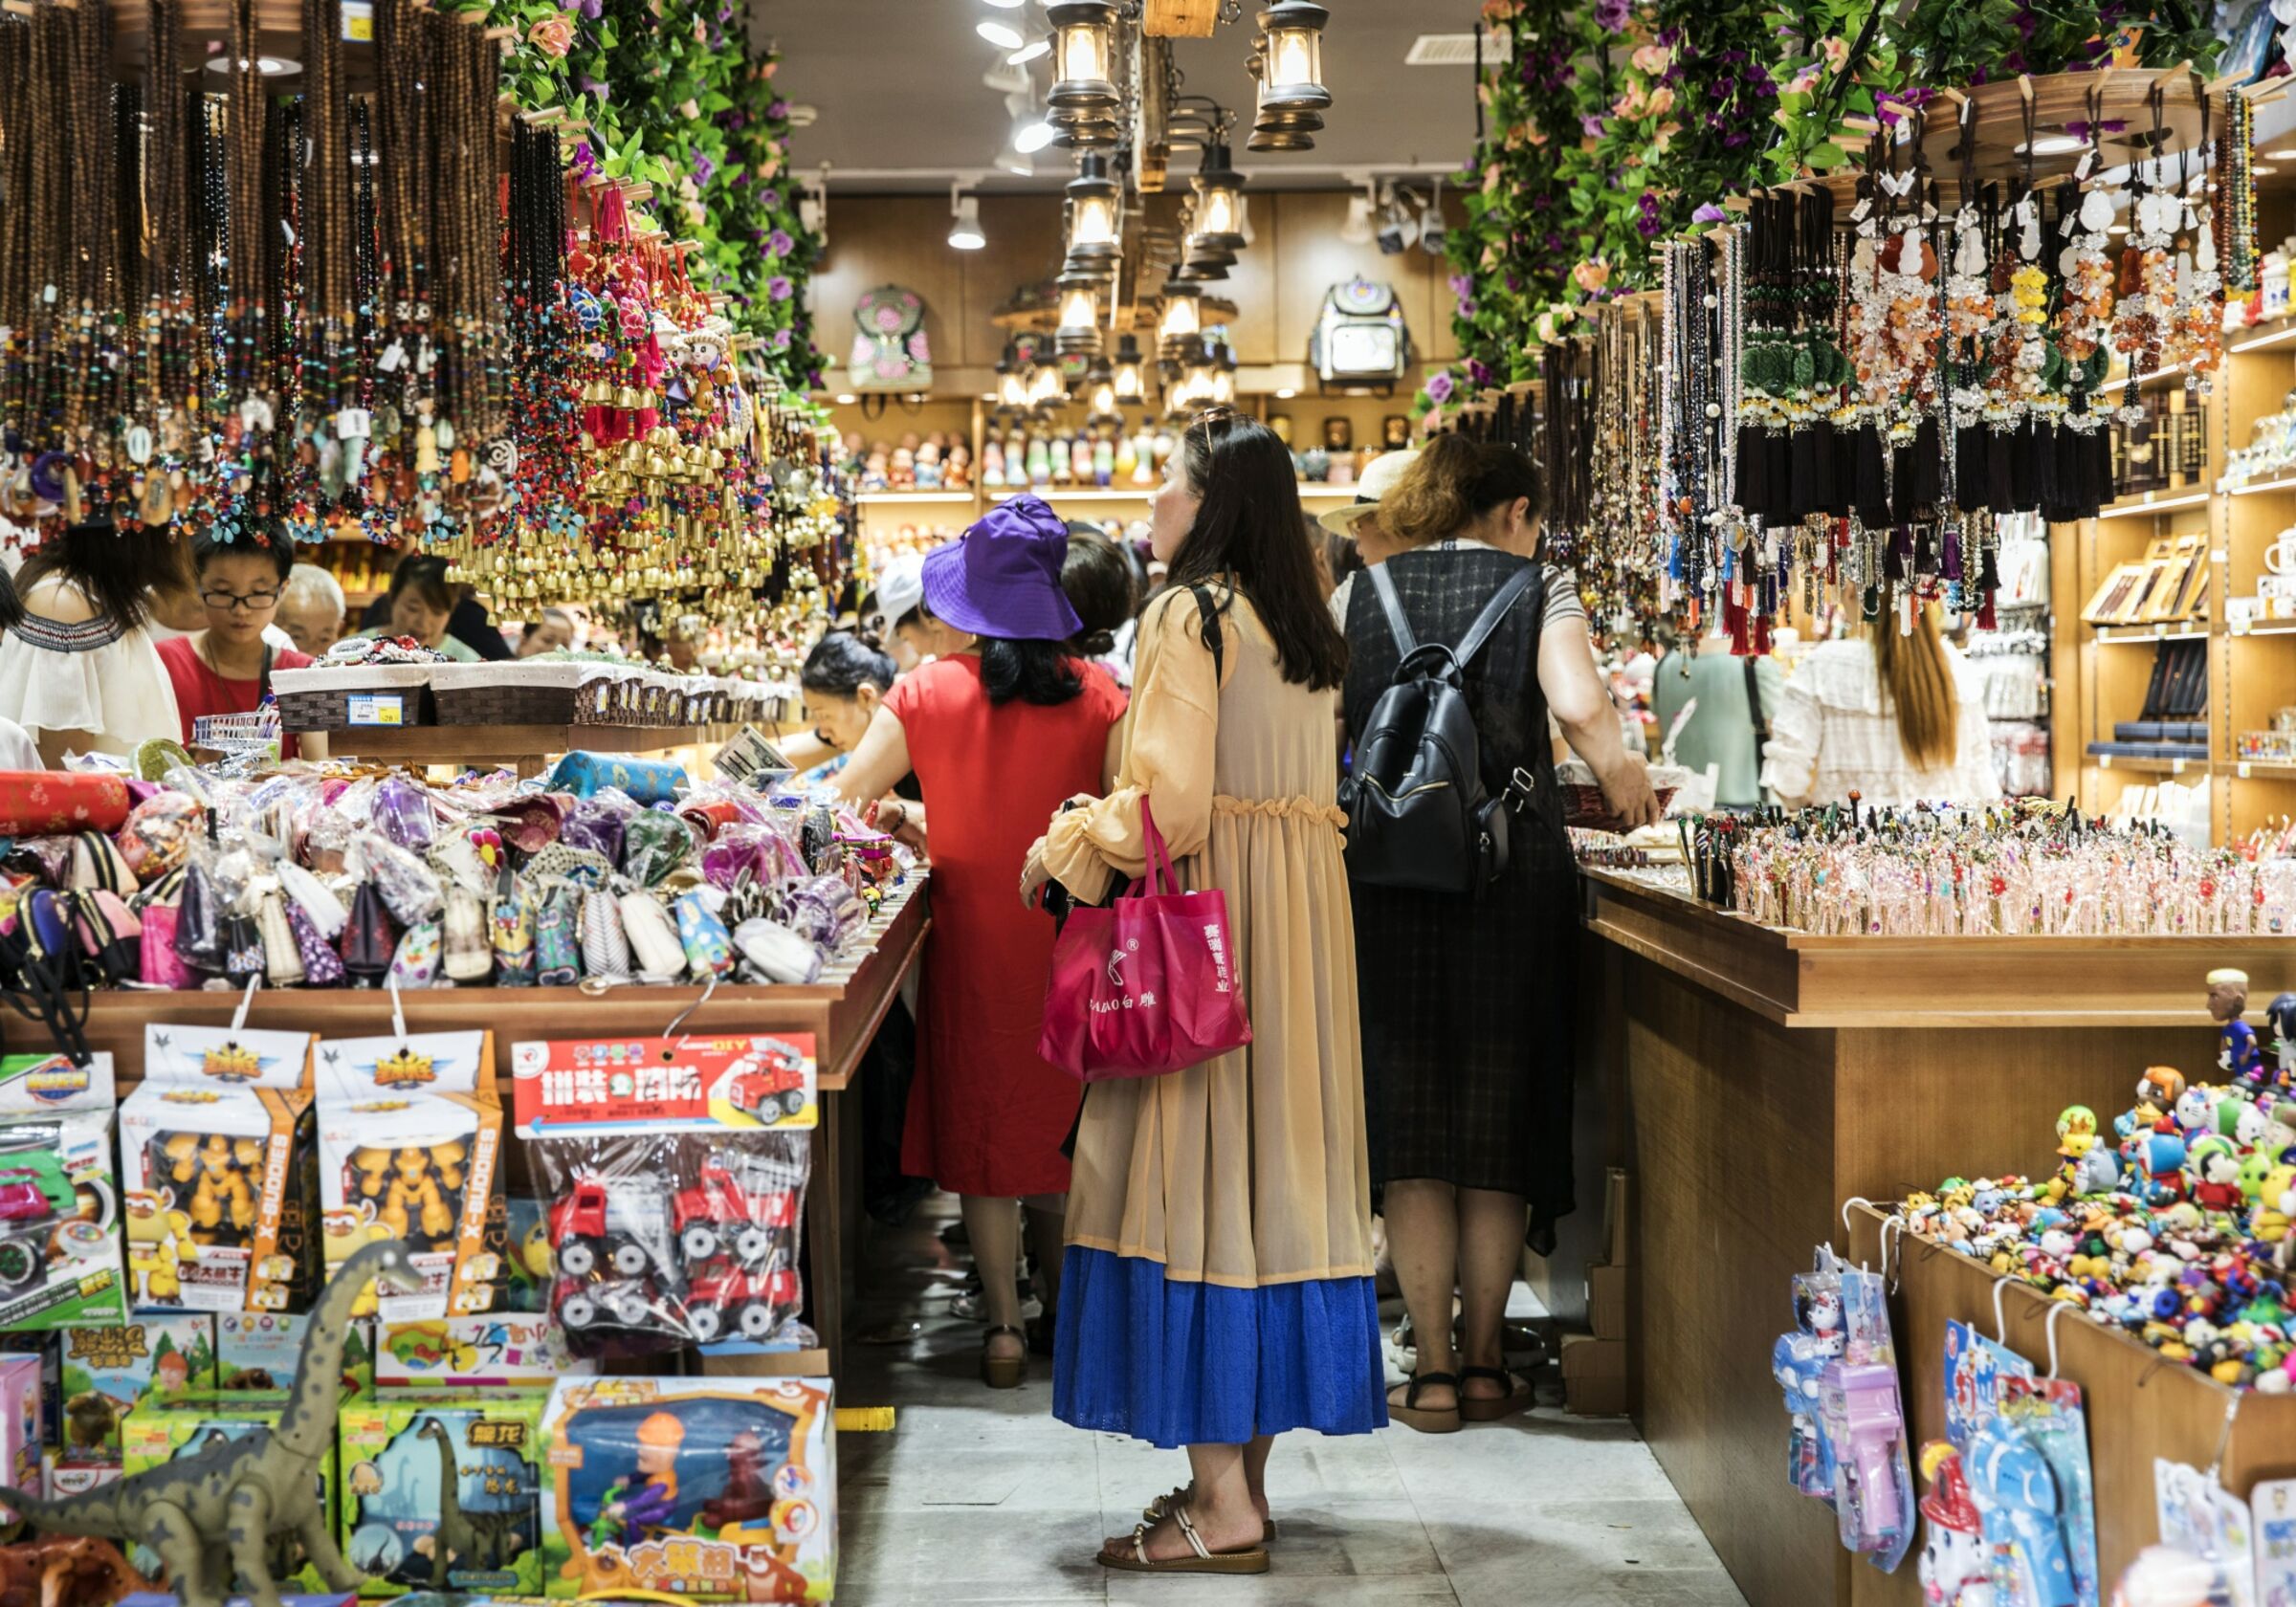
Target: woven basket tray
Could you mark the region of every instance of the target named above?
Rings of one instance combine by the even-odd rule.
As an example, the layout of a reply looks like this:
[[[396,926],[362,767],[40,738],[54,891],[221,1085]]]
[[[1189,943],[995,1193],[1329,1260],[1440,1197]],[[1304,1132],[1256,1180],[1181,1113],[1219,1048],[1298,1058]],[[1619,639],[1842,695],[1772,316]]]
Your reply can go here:
[[[541,664],[462,664],[438,667],[431,679],[441,725],[564,725],[576,722],[585,681],[597,677],[596,666],[576,662]]]
[[[285,731],[351,729],[350,698],[364,694],[399,694],[402,698],[400,725],[430,725],[437,723],[437,713],[430,683],[432,665],[383,665],[325,666],[274,671],[272,682]]]

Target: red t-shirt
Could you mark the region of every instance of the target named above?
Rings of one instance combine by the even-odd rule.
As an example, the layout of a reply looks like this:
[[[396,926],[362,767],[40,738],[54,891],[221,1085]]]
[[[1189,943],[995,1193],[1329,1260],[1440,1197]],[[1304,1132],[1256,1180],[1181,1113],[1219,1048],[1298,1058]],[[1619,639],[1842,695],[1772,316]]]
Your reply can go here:
[[[259,679],[229,679],[220,675],[198,654],[193,637],[187,635],[160,643],[158,650],[171,682],[181,719],[181,738],[188,746],[193,741],[194,720],[201,715],[255,712],[261,692]],[[305,668],[316,662],[308,655],[290,648],[274,651],[272,665],[273,671]],[[282,759],[297,758],[297,738],[290,733],[282,739]]]

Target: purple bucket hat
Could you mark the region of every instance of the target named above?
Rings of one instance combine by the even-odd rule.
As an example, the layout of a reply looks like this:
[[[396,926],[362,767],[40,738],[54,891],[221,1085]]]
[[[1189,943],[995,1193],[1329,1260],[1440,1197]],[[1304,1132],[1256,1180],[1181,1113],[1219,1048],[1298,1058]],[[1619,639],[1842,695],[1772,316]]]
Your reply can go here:
[[[1060,578],[1069,541],[1065,522],[1041,498],[1025,493],[994,507],[959,539],[926,555],[922,574],[925,607],[937,618],[970,633],[1004,639],[1064,641],[1077,634],[1082,623],[1061,588]]]

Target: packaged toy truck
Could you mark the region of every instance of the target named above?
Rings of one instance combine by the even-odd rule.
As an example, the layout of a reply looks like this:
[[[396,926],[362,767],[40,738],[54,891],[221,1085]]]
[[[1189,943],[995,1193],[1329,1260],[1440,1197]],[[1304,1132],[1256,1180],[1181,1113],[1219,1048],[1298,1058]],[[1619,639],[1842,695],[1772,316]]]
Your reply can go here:
[[[546,1448],[542,1503],[545,1588],[549,1596],[763,1602],[829,1601],[835,1580],[836,1485],[832,1387],[829,1379],[631,1377],[563,1380],[553,1388],[544,1420]]]
[[[382,1295],[379,1313],[385,1321],[403,1322],[487,1311],[503,1272],[500,1256],[484,1245],[502,1133],[502,1113],[496,1095],[491,1033],[471,1031],[329,1040],[320,1049],[318,1087],[319,1158],[325,1261],[331,1269],[372,1240],[387,1237],[405,1241],[427,1282],[421,1293]],[[370,1293],[361,1310],[373,1313],[377,1297]]]
[[[63,1056],[25,1054],[0,1057],[0,1330],[53,1330],[76,1324],[118,1323],[126,1315],[128,1303],[121,1259],[121,1218],[112,1158],[112,1129],[115,1100],[112,1059],[108,1054],[95,1054],[84,1068]]]
[[[216,1383],[214,1317],[207,1313],[140,1314],[119,1328],[71,1328],[57,1335],[59,1402],[44,1458],[46,1489],[52,1498],[77,1493],[117,1477],[122,1461],[124,1420],[145,1400],[189,1390],[212,1390]]]
[[[395,1391],[349,1403],[341,1415],[339,1445],[342,1471],[341,1535],[343,1553],[367,1578],[361,1595],[390,1597],[413,1590],[541,1596],[540,1448],[544,1392],[491,1388],[480,1392]]]
[[[219,1390],[191,1392],[149,1399],[130,1414],[123,1427],[122,1475],[127,1477],[195,1456],[213,1442],[237,1441],[265,1428],[276,1428],[286,1407],[286,1391],[235,1392]],[[292,1536],[274,1540],[271,1572],[284,1592],[324,1593],[327,1588]],[[333,1526],[336,1512],[337,1453],[331,1444],[323,1454],[315,1474],[322,1521]],[[130,1560],[145,1574],[156,1577],[163,1571],[156,1556],[141,1545],[133,1548]]]
[[[132,1304],[216,1311],[301,1311],[318,1288],[317,1202],[312,1117],[312,1036],[306,1033],[155,1024],[146,1027],[145,1079],[122,1105],[119,1115]]]

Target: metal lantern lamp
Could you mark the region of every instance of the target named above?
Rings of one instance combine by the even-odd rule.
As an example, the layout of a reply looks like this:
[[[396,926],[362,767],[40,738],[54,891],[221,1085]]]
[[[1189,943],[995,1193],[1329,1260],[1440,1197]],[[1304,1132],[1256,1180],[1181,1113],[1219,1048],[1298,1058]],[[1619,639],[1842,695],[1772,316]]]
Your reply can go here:
[[[1158,328],[1159,348],[1168,356],[1198,337],[1201,330],[1201,292],[1195,284],[1183,281],[1176,276],[1165,284],[1162,291],[1163,305]]]
[[[1095,275],[1079,272],[1064,272],[1056,278],[1058,323],[1054,337],[1054,348],[1061,353],[1087,353],[1098,351],[1100,343],[1099,280]]]
[[[1052,31],[1054,82],[1049,97],[1049,105],[1094,119],[1113,119],[1120,104],[1114,77],[1116,0],[1062,0],[1049,7],[1046,14]]]
[[[1068,184],[1069,219],[1066,256],[1071,269],[1096,263],[1113,263],[1120,253],[1119,187],[1108,176],[1108,160],[1096,151],[1084,154],[1078,160],[1078,176]]]
[[[1310,0],[1279,0],[1257,14],[1264,45],[1262,53],[1263,76],[1258,108],[1265,113],[1319,112],[1330,105],[1332,98],[1322,83],[1320,51],[1322,32],[1329,20],[1328,9]]]
[[[1209,401],[1218,406],[1233,406],[1236,396],[1236,362],[1231,348],[1222,342],[1213,348],[1209,378]]]
[[[1195,197],[1192,239],[1203,238],[1232,250],[1246,243],[1243,231],[1245,200],[1242,193],[1245,180],[1231,168],[1229,148],[1224,140],[1206,144],[1199,171],[1190,182]]]
[[[1111,366],[1105,356],[1094,359],[1087,370],[1086,379],[1090,423],[1116,422],[1120,419],[1119,403]]]
[[[1135,336],[1127,334],[1121,338],[1113,372],[1113,398],[1117,407],[1139,407],[1145,404],[1145,395],[1142,358]]]
[[[1030,390],[1029,376],[1024,363],[1017,360],[1014,345],[1007,343],[1003,357],[994,367],[998,377],[998,405],[1002,407],[1016,410],[1026,410],[1030,405]]]
[[[1049,411],[1065,404],[1070,399],[1066,378],[1058,360],[1048,354],[1039,356],[1029,374],[1027,403],[1032,409]]]

